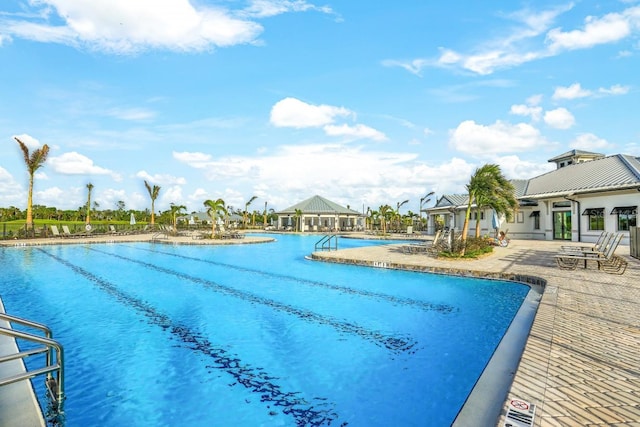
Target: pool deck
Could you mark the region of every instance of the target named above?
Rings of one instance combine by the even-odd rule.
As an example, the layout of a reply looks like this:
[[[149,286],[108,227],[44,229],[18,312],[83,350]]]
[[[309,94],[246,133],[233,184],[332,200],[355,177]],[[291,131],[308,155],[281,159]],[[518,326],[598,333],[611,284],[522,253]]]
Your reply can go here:
[[[519,399],[536,405],[534,426],[640,426],[640,261],[629,256],[629,246],[620,246],[615,254],[625,258],[629,265],[624,275],[606,274],[592,265],[572,271],[561,270],[555,264],[553,257],[564,242],[513,240],[507,248],[495,248],[494,253],[477,260],[450,260],[436,259],[425,254],[405,254],[400,249],[402,243],[317,253],[313,256],[324,261],[361,264],[384,268],[399,268],[497,278],[537,277],[547,283],[517,371],[496,426],[503,427],[508,403],[511,399]],[[85,239],[48,239],[24,241],[2,241],[0,245],[13,246],[44,244],[149,241],[150,235],[100,237]],[[271,239],[248,235],[245,239],[195,240],[188,237],[170,237],[164,244],[206,244],[263,243]]]

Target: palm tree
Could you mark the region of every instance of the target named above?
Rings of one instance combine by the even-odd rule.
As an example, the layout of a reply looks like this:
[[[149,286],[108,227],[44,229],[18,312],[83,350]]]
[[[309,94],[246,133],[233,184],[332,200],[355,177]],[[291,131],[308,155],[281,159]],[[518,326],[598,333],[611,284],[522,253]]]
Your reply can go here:
[[[266,200],[264,204],[263,219],[263,228],[267,226],[267,202]]]
[[[15,137],[14,138],[18,143],[23,153],[25,162],[29,175],[29,182],[27,207],[26,230],[33,229],[33,214],[32,210],[33,208],[33,191],[34,177],[35,173],[45,162],[49,152],[49,148],[47,144],[44,144],[41,148],[37,149],[30,153],[28,148],[19,138]]]
[[[248,213],[249,215],[248,209],[252,202],[256,199],[257,199],[257,196],[252,196],[245,204],[245,208],[243,212],[242,211],[243,221],[243,228],[247,229]]]
[[[401,207],[409,202],[409,200],[405,200],[402,202],[397,202],[397,206],[396,211],[395,211],[393,216],[395,217],[396,221],[396,228],[399,232],[401,228],[400,221],[401,217],[400,212],[400,207]]]
[[[180,214],[187,213],[182,211],[186,211],[186,206],[180,205],[176,205],[172,203],[170,205],[171,216],[172,218],[173,232],[177,234],[177,216]]]
[[[222,216],[227,214],[227,210],[225,207],[225,203],[223,199],[220,198],[214,201],[212,200],[207,200],[203,203],[206,208],[207,206],[207,214],[211,217],[212,221],[212,238],[215,233],[215,229],[217,221],[217,219],[222,217]]]
[[[378,210],[380,217],[381,224],[382,228],[382,234],[385,235],[386,233],[386,223],[389,218],[393,213],[394,212],[392,207],[388,205],[381,205]]]
[[[475,171],[466,187],[469,194],[468,201],[462,233],[461,255],[464,255],[469,225],[471,207],[474,202],[479,213],[482,208],[491,207],[499,214],[505,214],[509,220],[519,205],[515,195],[515,190],[512,183],[504,177],[499,166],[495,164],[486,164]],[[479,216],[476,227],[476,234],[479,238]]]
[[[297,232],[299,228],[299,222],[302,215],[302,211],[299,209],[295,209],[294,213],[295,223],[295,232]]]
[[[88,197],[86,207],[87,211],[86,220],[86,224],[90,224],[91,203],[91,192],[94,187],[93,184],[89,183],[86,186],[88,190]]]
[[[145,187],[146,187],[151,199],[151,221],[150,225],[154,227],[155,221],[155,201],[157,198],[159,194],[161,187],[154,185],[152,187],[148,184],[146,180],[144,181]]]

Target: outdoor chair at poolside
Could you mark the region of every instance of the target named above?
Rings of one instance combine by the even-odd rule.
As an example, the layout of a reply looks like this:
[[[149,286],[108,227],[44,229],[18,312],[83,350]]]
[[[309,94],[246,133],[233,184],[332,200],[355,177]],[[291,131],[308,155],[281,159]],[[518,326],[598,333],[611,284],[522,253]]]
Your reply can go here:
[[[56,225],[51,225],[50,228],[52,237],[59,238],[64,236],[59,232],[59,231]]]
[[[560,250],[563,252],[591,252],[596,251],[603,252],[606,247],[610,241],[614,238],[615,234],[609,232],[603,231],[593,246],[583,246],[563,245]]]
[[[91,236],[90,227],[87,232],[71,233],[67,225],[63,225],[62,228],[63,232],[63,236],[66,237],[74,238],[87,237]]]
[[[402,252],[408,254],[414,254],[427,252],[432,246],[437,244],[440,238],[441,234],[441,230],[438,230],[435,235],[433,241],[427,241],[419,243],[405,245],[401,247]]]
[[[604,251],[567,252],[561,252],[554,257],[559,268],[567,270],[575,270],[580,262],[584,263],[586,269],[588,261],[597,261],[598,269],[608,273],[623,274],[628,264],[625,259],[614,254],[623,236],[623,233],[617,233],[614,238],[610,240]]]

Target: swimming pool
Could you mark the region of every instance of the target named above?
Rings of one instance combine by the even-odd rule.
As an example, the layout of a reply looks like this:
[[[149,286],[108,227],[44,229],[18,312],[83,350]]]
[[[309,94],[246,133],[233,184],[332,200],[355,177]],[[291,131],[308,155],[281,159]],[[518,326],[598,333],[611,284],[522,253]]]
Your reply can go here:
[[[317,236],[277,235],[277,242],[257,245],[219,246],[184,246],[144,243],[31,247],[0,250],[1,263],[5,267],[0,294],[9,313],[48,324],[66,348],[66,426],[107,425],[148,426],[397,426],[451,425],[530,289],[523,284],[313,262],[303,257],[312,252]],[[340,247],[380,244],[341,238]]]

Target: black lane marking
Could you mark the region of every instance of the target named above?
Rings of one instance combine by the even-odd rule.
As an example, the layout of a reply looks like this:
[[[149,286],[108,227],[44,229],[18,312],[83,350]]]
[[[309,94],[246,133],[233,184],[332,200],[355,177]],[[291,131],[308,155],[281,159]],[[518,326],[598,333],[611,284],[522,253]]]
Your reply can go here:
[[[399,353],[411,350],[417,343],[410,338],[386,335],[379,331],[369,330],[354,323],[344,322],[306,310],[298,308],[270,299],[230,287],[208,280],[200,278],[142,261],[103,251],[87,246],[87,249],[133,263],[198,284],[208,289],[249,302],[261,304],[297,317],[303,320],[333,327],[338,331],[356,335],[375,344],[383,347],[395,353]]]
[[[261,402],[268,402],[281,407],[284,414],[290,415],[295,419],[297,426],[317,426],[330,425],[337,417],[335,411],[329,408],[335,405],[328,403],[326,398],[313,398],[314,404],[310,404],[303,397],[299,397],[299,392],[284,392],[280,386],[270,381],[278,378],[269,375],[261,368],[253,368],[245,364],[236,356],[229,353],[223,348],[216,348],[209,340],[187,327],[172,322],[169,316],[158,311],[150,305],[118,289],[117,286],[101,278],[86,270],[40,248],[35,248],[54,259],[88,280],[123,304],[133,308],[147,318],[149,323],[170,332],[173,336],[182,342],[185,348],[201,353],[212,358],[216,365],[215,368],[222,370],[233,376],[237,383],[242,385],[254,393],[259,393]],[[315,407],[330,407],[325,409]]]
[[[364,290],[361,290],[343,286],[335,285],[329,283],[300,278],[282,274],[266,272],[255,269],[252,269],[214,261],[197,258],[184,255],[132,246],[127,246],[139,250],[177,257],[232,269],[239,271],[253,273],[265,276],[294,281],[317,287],[338,291],[342,293],[372,298],[386,301],[399,306],[411,306],[419,308],[426,311],[436,311],[445,314],[451,313],[455,310],[452,306],[444,304],[435,304],[410,298],[406,298]]]

